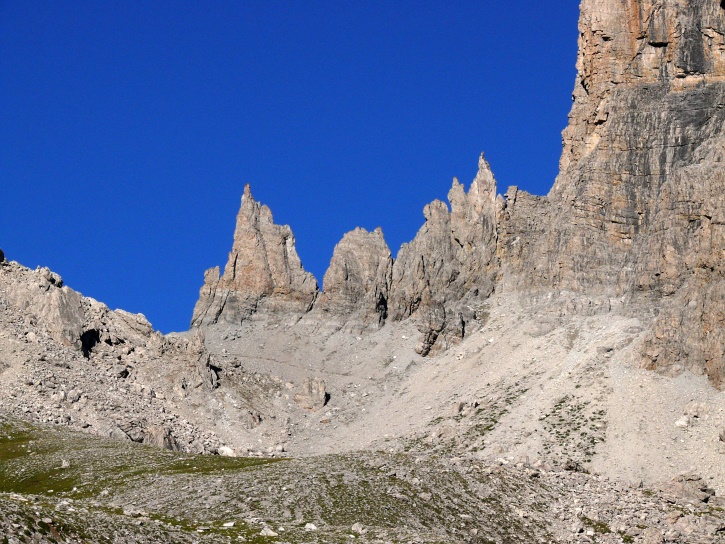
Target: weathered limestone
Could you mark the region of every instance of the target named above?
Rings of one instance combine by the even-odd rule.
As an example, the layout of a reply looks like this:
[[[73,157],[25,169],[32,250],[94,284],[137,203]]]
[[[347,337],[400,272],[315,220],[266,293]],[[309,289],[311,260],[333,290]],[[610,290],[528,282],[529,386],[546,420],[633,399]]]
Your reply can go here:
[[[723,156],[725,116],[725,11],[718,2],[705,0],[652,2],[583,1],[580,28],[579,72],[569,126],[565,132],[560,174],[548,199],[559,209],[552,215],[560,225],[558,239],[547,244],[552,256],[558,249],[557,264],[551,258],[545,268],[559,267],[561,288],[608,289],[615,295],[656,305],[659,315],[644,351],[646,366],[672,372],[683,369],[707,372],[713,383],[722,386],[725,337],[725,321],[722,313],[725,291],[723,260],[725,241]]]
[[[323,290],[316,305],[319,310],[325,313],[339,316],[344,319],[355,313],[362,322],[383,325],[388,314],[388,302],[392,277],[393,260],[380,228],[372,232],[359,228],[347,233],[335,248],[331,262],[323,280]]]
[[[478,173],[467,194],[462,186],[455,178],[448,196],[451,208],[441,201],[435,201],[424,208],[425,223],[411,243],[403,245],[393,266],[391,314],[394,319],[403,319],[418,313],[423,323],[431,323],[433,328],[424,326],[423,337],[419,352],[426,355],[444,328],[454,337],[464,337],[466,323],[475,317],[469,303],[473,300],[487,298],[493,290],[498,264],[496,257],[496,184],[488,164],[481,154]]]
[[[84,352],[87,358],[93,350],[130,341],[140,345],[159,342],[160,335],[154,332],[152,326],[143,315],[129,313],[122,310],[111,311],[107,306],[93,299],[86,297],[64,285],[61,277],[47,268],[41,268],[31,271],[15,263],[8,263],[0,270],[7,285],[7,297],[9,302],[17,308],[28,311],[37,326],[48,331],[52,338],[64,345],[73,347]]]
[[[651,334],[642,347],[642,365],[671,374],[686,370],[706,374],[717,387],[725,385],[725,174],[725,8],[717,0],[583,0],[581,6],[578,69],[568,127],[564,130],[560,172],[548,197],[535,197],[513,187],[497,200],[495,181],[482,155],[478,173],[468,193],[455,179],[448,196],[450,207],[438,200],[424,208],[425,222],[412,242],[403,245],[393,265],[381,233],[350,232],[337,247],[319,300],[315,281],[300,267],[289,228],[273,226],[269,210],[254,203],[247,189],[238,220],[234,246],[224,275],[208,270],[192,323],[199,326],[224,321],[237,324],[257,311],[288,311],[298,316],[316,305],[315,317],[381,323],[386,319],[416,318],[423,335],[418,351],[424,355],[465,335],[480,317],[479,306],[494,290],[527,293],[574,293],[590,311],[627,311],[653,320]]]
[[[289,226],[274,225],[270,209],[257,203],[253,198],[248,184],[245,188],[241,207],[238,213],[233,245],[223,274],[220,278],[218,269],[210,269],[205,274],[205,280],[192,319],[192,327],[221,321],[233,324],[239,324],[254,314],[260,304],[280,313],[302,314],[310,310],[318,292],[317,282],[312,275],[304,271],[296,251],[294,237]]]

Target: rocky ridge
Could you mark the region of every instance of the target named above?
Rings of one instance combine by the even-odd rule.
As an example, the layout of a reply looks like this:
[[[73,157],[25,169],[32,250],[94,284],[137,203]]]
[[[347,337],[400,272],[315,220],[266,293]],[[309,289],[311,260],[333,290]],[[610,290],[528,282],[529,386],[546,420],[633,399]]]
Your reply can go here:
[[[419,353],[425,354],[454,344],[480,325],[479,305],[495,291],[532,293],[571,291],[589,299],[580,310],[591,313],[617,311],[652,318],[650,332],[639,357],[645,367],[674,375],[685,370],[706,374],[715,387],[722,387],[725,364],[725,217],[723,151],[725,144],[725,10],[716,0],[610,2],[582,1],[577,76],[569,125],[564,132],[560,173],[548,197],[536,197],[512,187],[496,198],[496,182],[482,154],[478,173],[467,194],[455,178],[447,204],[436,200],[424,208],[425,222],[412,242],[403,245],[392,263],[381,233],[348,232],[337,247],[318,302],[315,283],[302,271],[287,227],[278,227],[291,257],[278,277],[269,273],[282,259],[259,250],[260,243],[242,243],[260,219],[238,222],[230,262],[220,280],[216,271],[208,271],[191,325],[210,325],[219,319],[238,324],[255,314],[274,315],[280,300],[292,302],[294,308],[283,306],[283,315],[310,313],[316,320],[330,317],[347,322],[353,314],[364,324],[415,318],[421,326]],[[240,218],[272,217],[255,204],[246,188]],[[207,307],[224,308],[227,299],[234,301],[223,310],[200,317]],[[238,305],[237,299],[246,297],[263,306]],[[258,260],[242,271],[232,263]]]
[[[580,542],[721,542],[725,537],[720,496],[725,492],[725,398],[722,377],[725,344],[723,180],[723,43],[725,7],[713,0],[583,0],[578,73],[559,177],[548,197],[537,197],[511,186],[502,196],[484,157],[468,191],[455,179],[447,200],[426,205],[421,231],[393,258],[381,231],[352,230],[338,244],[321,290],[300,264],[290,227],[275,225],[269,208],[256,202],[246,186],[227,266],[207,271],[189,333],[161,336],[143,316],[111,309],[70,289],[49,269],[30,270],[0,257],[0,527],[16,544],[29,534],[40,541],[104,538],[103,527],[112,526],[119,541],[228,541],[227,533],[250,540],[321,541],[354,537],[363,541]],[[79,442],[89,467],[97,444],[99,482],[131,474],[129,484],[80,497],[77,512],[70,477],[79,458],[52,457]],[[246,473],[248,460],[236,456],[296,458]],[[35,488],[37,471],[65,493]],[[60,435],[36,425],[58,426]],[[186,453],[216,454],[195,459]],[[363,502],[344,502],[349,493]]]
[[[401,248],[397,258],[393,259],[380,227],[371,233],[359,228],[346,234],[336,247],[320,293],[313,277],[304,271],[294,248],[294,238],[289,227],[274,225],[268,208],[257,203],[246,186],[234,236],[234,242],[224,274],[220,276],[218,268],[208,269],[192,319],[192,327],[208,327],[217,324],[240,325],[247,320],[282,321],[293,322],[304,318],[313,321],[328,321],[357,330],[379,327],[388,319],[399,321],[414,316],[420,319],[423,336],[418,351],[427,354],[433,349],[456,342],[465,336],[467,323],[471,332],[477,320],[475,304],[483,301],[493,292],[497,270],[496,245],[496,184],[489,165],[481,154],[478,173],[467,193],[456,178],[448,195],[451,209],[443,201],[435,201],[424,208],[425,222],[413,241]]]

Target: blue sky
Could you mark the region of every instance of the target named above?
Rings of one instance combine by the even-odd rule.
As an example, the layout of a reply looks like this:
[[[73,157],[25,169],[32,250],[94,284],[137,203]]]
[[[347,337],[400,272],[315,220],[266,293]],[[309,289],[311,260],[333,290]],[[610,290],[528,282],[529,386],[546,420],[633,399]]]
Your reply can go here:
[[[478,154],[484,150],[503,193],[509,184],[546,195],[555,178],[575,75],[578,6],[573,2],[334,2],[219,1],[69,2],[0,2],[0,246],[9,258],[30,267],[47,266],[61,274],[68,285],[111,306],[142,313],[161,331],[186,330],[207,267],[225,264],[244,184],[250,182],[256,199],[270,206],[277,222],[292,226],[303,265],[321,281],[335,244],[354,226],[382,227],[394,256],[401,243],[411,240],[423,222],[422,207],[435,198],[445,199],[454,175],[468,186],[475,174]]]

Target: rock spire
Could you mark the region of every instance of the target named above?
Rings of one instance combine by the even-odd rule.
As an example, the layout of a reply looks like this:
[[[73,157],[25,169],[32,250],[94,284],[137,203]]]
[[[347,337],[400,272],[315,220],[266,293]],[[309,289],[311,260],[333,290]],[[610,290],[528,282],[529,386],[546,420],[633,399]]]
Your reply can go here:
[[[339,316],[344,319],[356,314],[363,324],[371,324],[383,325],[388,315],[388,303],[392,277],[393,261],[391,253],[379,227],[371,233],[362,228],[358,228],[345,234],[340,242],[336,245],[330,265],[323,279],[323,291],[317,305],[322,312]]]
[[[318,292],[317,282],[314,277],[303,269],[295,248],[295,239],[289,226],[274,225],[272,214],[268,207],[255,202],[248,183],[244,190],[241,207],[237,217],[232,248],[224,272],[220,277],[219,267],[206,270],[204,283],[192,319],[192,327],[221,321],[237,325],[255,313],[260,305],[291,314],[302,314],[311,309]]]

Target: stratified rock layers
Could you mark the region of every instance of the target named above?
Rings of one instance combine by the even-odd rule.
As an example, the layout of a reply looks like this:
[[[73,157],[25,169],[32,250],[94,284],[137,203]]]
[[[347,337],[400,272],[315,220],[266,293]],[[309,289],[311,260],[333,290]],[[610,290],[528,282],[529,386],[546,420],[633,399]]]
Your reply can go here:
[[[651,336],[643,349],[644,364],[653,370],[706,372],[714,384],[722,387],[725,343],[725,277],[725,207],[725,135],[725,9],[716,0],[675,1],[584,0],[581,7],[578,73],[569,125],[565,131],[561,171],[544,205],[543,229],[536,225],[530,234],[521,229],[527,219],[518,215],[515,202],[501,228],[510,230],[515,222],[518,238],[501,237],[502,253],[516,258],[504,259],[504,266],[519,290],[534,285],[618,298],[657,313]],[[542,202],[519,209],[523,214],[539,213]],[[516,239],[529,239],[524,249],[511,247]]]
[[[450,206],[437,200],[424,208],[425,223],[411,243],[403,245],[394,263],[380,232],[352,231],[337,247],[319,299],[314,279],[301,268],[290,229],[272,224],[270,210],[255,203],[246,189],[230,260],[221,279],[218,270],[209,271],[191,324],[205,325],[219,321],[237,323],[258,311],[261,303],[266,309],[303,313],[317,307],[323,315],[345,320],[349,316],[380,324],[386,319],[418,318],[423,336],[418,351],[427,355],[441,340],[464,336],[468,322],[476,321],[478,304],[496,290],[535,293],[568,292],[598,300],[615,301],[618,308],[652,318],[651,334],[642,347],[643,366],[672,374],[685,369],[708,375],[714,386],[725,386],[725,71],[725,9],[719,0],[583,0],[581,4],[578,73],[557,181],[547,197],[535,197],[513,187],[496,199],[496,184],[486,161],[481,157],[478,174],[467,193],[455,179],[449,195]]]

